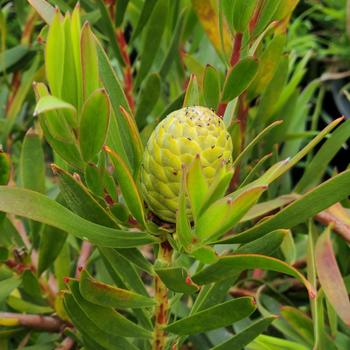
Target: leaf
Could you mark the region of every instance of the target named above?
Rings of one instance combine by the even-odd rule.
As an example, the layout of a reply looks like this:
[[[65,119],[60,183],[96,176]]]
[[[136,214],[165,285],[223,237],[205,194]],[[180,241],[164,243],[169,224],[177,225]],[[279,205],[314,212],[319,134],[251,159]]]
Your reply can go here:
[[[65,308],[69,316],[76,327],[84,334],[85,332],[94,339],[94,341],[104,348],[112,350],[118,350],[122,349],[129,350],[137,350],[139,349],[127,341],[124,337],[120,337],[108,335],[105,331],[98,328],[88,317],[71,294],[65,292],[64,297],[64,302]]]
[[[246,31],[248,27],[248,25],[252,17],[254,10],[258,3],[254,0],[235,0],[233,4],[233,10],[232,25],[235,31],[237,32],[241,32],[242,33]]]
[[[180,14],[175,27],[171,41],[169,45],[165,56],[162,62],[159,72],[161,79],[165,79],[171,67],[174,60],[179,49],[181,38],[183,31],[184,23],[188,13],[188,8],[184,8]],[[146,2],[152,2],[151,0]]]
[[[121,0],[116,3],[115,19],[115,23],[116,27],[120,27],[122,25],[123,21],[126,11],[129,1],[130,0]]]
[[[138,126],[141,131],[146,125],[147,123],[147,117],[152,111],[156,104],[158,100],[160,95],[161,85],[160,77],[158,73],[151,73],[144,81],[141,85],[140,91],[137,100],[138,101],[136,110],[135,115],[135,119]]]
[[[253,80],[256,75],[259,66],[257,60],[251,57],[246,57],[238,62],[228,73],[226,79],[224,86],[221,100],[224,102],[233,100],[234,98],[238,96],[248,88],[250,84]]]
[[[20,167],[21,183],[23,187],[29,189],[42,193],[46,193],[45,184],[45,168],[44,155],[39,135],[32,129],[29,129],[25,136],[23,141],[20,162]]]
[[[56,165],[52,164],[51,167],[54,173],[57,177],[60,190],[60,194],[66,206],[79,216],[89,221],[108,227],[117,228],[118,224],[102,205],[95,199],[83,184],[67,172]]]
[[[51,307],[47,306],[37,305],[29,302],[17,297],[13,296],[10,295],[7,300],[7,304],[13,309],[20,312],[25,313],[44,314],[48,314],[53,313],[54,310]]]
[[[192,74],[188,83],[183,103],[183,107],[187,107],[200,105],[199,104],[199,95],[198,84],[196,76]]]
[[[140,66],[135,84],[138,87],[151,68],[161,43],[161,41],[166,25],[167,21],[169,4],[168,0],[164,0],[162,1],[157,1],[152,12],[151,13],[147,25],[144,30],[145,32],[143,40],[143,44],[141,50],[141,61]]]
[[[210,330],[227,326],[244,318],[250,315],[256,308],[253,297],[243,297],[228,301],[224,303],[217,305],[196,313],[195,314],[169,324],[165,329],[166,331],[180,335],[188,335],[200,333]]]
[[[315,298],[316,293],[309,281],[296,269],[284,262],[275,258],[257,254],[238,254],[236,255],[229,255],[220,257],[218,262],[201,270],[192,277],[192,280],[196,283],[201,285],[223,280],[229,277],[237,274],[248,269],[257,269],[255,268],[280,272],[294,277],[304,284],[309,293],[310,298]]]
[[[83,94],[84,100],[88,99],[92,93],[99,88],[99,81],[98,60],[95,39],[91,30],[91,28],[88,22],[85,22],[81,32],[81,41],[80,45],[81,49],[81,55],[83,90]]]
[[[192,212],[195,221],[196,221],[205,198],[208,192],[208,186],[207,181],[203,173],[201,162],[199,154],[197,154],[190,167],[187,174],[187,183],[185,188],[187,191],[190,200]]]
[[[197,16],[203,28],[207,34],[209,39],[213,45],[216,50],[220,53],[222,52],[222,48],[227,48],[228,51],[230,51],[232,44],[231,39],[229,33],[229,29],[225,21],[222,25],[223,27],[222,33],[223,37],[220,36],[219,19],[212,4],[210,0],[192,0],[192,5],[193,9]]]
[[[50,111],[59,110],[68,110],[71,112],[71,116],[69,120],[71,123],[72,121],[73,126],[77,126],[76,115],[76,110],[74,106],[54,96],[50,95],[45,95],[47,96],[40,97],[40,98],[37,103],[34,112],[34,116],[37,116],[38,114],[45,113]]]
[[[1,280],[0,283],[0,304],[2,304],[14,289],[18,288],[22,282],[22,280],[21,278],[17,276],[14,276],[9,278]]]
[[[350,303],[349,299],[342,276],[337,263],[330,238],[330,227],[317,239],[315,251],[315,259],[318,277],[322,288],[329,301],[341,319],[348,325],[350,325]]]
[[[276,316],[268,316],[270,317],[265,317],[256,321],[238,333],[228,340],[218,345],[210,350],[233,350],[231,349],[239,350],[244,348],[244,346],[248,344],[253,340],[261,333],[266,330],[266,329],[276,318]]]
[[[48,268],[52,265],[55,260],[60,253],[63,247],[67,237],[67,233],[55,227],[46,225],[41,233],[39,248],[38,273],[39,276]]]
[[[167,288],[178,293],[191,294],[196,292],[200,288],[194,284],[192,282],[186,270],[182,267],[164,267],[162,268],[156,268],[155,271],[158,275]]]
[[[221,243],[244,243],[258,238],[273,230],[281,228],[287,229],[293,227],[334,204],[346,198],[350,192],[350,170],[347,170],[332,178],[322,184],[298,199],[275,215],[268,219],[241,233],[223,240]]]
[[[196,226],[196,234],[203,240],[207,242],[212,241],[217,239],[236,224],[251,207],[255,204],[267,187],[265,186],[258,186],[240,194],[235,198],[225,198],[220,199],[211,205],[198,219]]]
[[[52,20],[49,30],[46,43],[45,54],[45,60],[46,76],[49,83],[50,88],[51,92],[54,96],[61,97],[63,77],[64,71],[64,64],[62,64],[62,57],[64,57],[65,47],[65,41],[64,26],[61,17],[61,15],[57,9],[56,13]]]
[[[0,147],[0,185],[7,185],[10,179],[11,171],[11,163],[9,154],[4,152]]]
[[[334,131],[331,135],[325,142],[317,153],[308,165],[305,170],[302,177],[296,186],[295,189],[296,192],[303,192],[308,189],[312,186],[316,184],[321,179],[327,168],[329,163],[343,145],[350,137],[350,120],[347,120]]]
[[[104,30],[103,30],[107,37],[108,37],[111,48],[115,57],[120,65],[124,67],[125,63],[121,54],[120,51],[116,38],[115,30],[107,9],[107,8],[103,0],[96,0],[95,4],[96,3],[98,7],[101,14],[101,19],[100,23]]]
[[[31,5],[39,14],[44,21],[48,24],[52,22],[55,15],[55,10],[47,1],[43,0],[28,0],[28,1]]]
[[[140,338],[152,338],[152,333],[129,320],[111,307],[105,307],[90,303],[90,302],[84,299],[80,293],[78,281],[70,281],[69,287],[75,300],[88,317],[95,325],[99,329],[105,332],[111,336],[116,336]]]
[[[211,108],[215,110],[216,110],[220,99],[220,79],[219,74],[215,68],[209,65],[207,65],[204,73],[203,86],[203,93],[204,97],[207,107]]]
[[[268,126],[257,135],[244,149],[233,162],[233,167],[237,166],[241,161],[249,152],[253,150],[254,146],[260,142],[261,142],[262,138],[267,134],[274,128],[282,123],[283,122],[279,120],[274,122]]]
[[[240,246],[235,252],[235,254],[250,254],[252,253],[264,255],[271,255],[279,248],[290,232],[289,230],[279,229],[281,230],[276,230],[269,233],[264,236],[253,241]]]
[[[114,166],[114,173],[118,183],[119,184],[124,198],[132,215],[136,218],[141,225],[145,225],[145,221],[143,203],[141,195],[137,186],[130,171],[125,163],[120,156],[120,155],[115,152],[107,147],[103,148],[110,156],[112,162]]]
[[[143,3],[143,6],[136,26],[132,34],[131,41],[134,41],[139,34],[141,33],[144,28],[144,27],[150,18],[150,16],[156,4],[157,0],[148,0]]]
[[[83,239],[87,239],[96,244],[101,246],[121,248],[129,248],[158,241],[157,239],[144,232],[131,232],[113,229],[92,223],[74,214],[70,211],[47,197],[35,192],[23,189],[0,186],[0,211],[10,213],[48,224],[55,227],[72,234],[77,237]]]
[[[128,290],[115,287],[99,281],[91,277],[85,269],[81,271],[79,284],[80,292],[83,298],[92,303],[102,306],[121,309],[153,307],[156,302],[152,299]]]
[[[266,88],[270,82],[274,75],[278,67],[280,61],[282,57],[283,50],[285,46],[286,41],[286,37],[285,32],[281,34],[276,34],[263,52],[259,58],[259,67],[255,78],[250,87],[251,90],[254,91],[254,94],[261,94]]]
[[[84,103],[80,120],[79,137],[81,152],[85,161],[91,160],[101,149],[105,141],[107,133],[110,115],[110,106],[109,99],[104,89],[95,90]]]

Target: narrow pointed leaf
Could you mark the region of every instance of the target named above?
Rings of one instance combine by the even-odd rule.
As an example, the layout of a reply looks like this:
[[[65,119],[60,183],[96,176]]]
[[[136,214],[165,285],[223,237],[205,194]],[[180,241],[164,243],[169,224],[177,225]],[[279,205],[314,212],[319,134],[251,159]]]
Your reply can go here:
[[[140,224],[145,225],[143,202],[138,188],[129,169],[125,163],[120,156],[120,155],[113,151],[107,147],[105,147],[105,151],[110,155],[112,161],[115,168],[115,175],[129,209],[133,216],[137,219]]]
[[[153,307],[155,303],[153,299],[144,296],[128,290],[115,287],[99,281],[91,277],[86,270],[82,270],[80,277],[80,281],[79,284],[80,292],[83,298],[92,303],[102,306],[121,309],[136,308]]]
[[[64,56],[65,48],[65,40],[64,25],[62,20],[61,15],[57,9],[56,13],[52,21],[48,34],[45,51],[45,60],[46,76],[49,83],[51,92],[54,96],[61,97],[62,86],[64,70],[64,66],[61,61]]]
[[[244,318],[250,315],[257,308],[252,297],[243,297],[237,299],[231,300],[196,313],[192,315],[170,324],[165,329],[170,332],[180,335],[186,335],[195,334],[227,326]]]
[[[198,86],[197,77],[193,74],[192,74],[189,81],[183,103],[183,107],[187,107],[199,105],[199,90]]]
[[[233,349],[238,350],[242,349],[253,340],[260,334],[267,329],[268,326],[275,320],[276,320],[276,316],[270,316],[258,320],[253,323],[238,333],[228,340],[218,345],[210,350],[231,350]]]
[[[266,186],[258,186],[240,194],[239,196],[233,199],[229,198],[223,198],[217,201],[210,206],[198,219],[196,227],[196,234],[202,239],[206,241],[212,241],[218,239],[223,234],[234,226],[243,216],[257,201],[260,197],[262,193],[266,190]]]
[[[80,147],[84,160],[89,161],[101,150],[106,138],[108,128],[110,113],[110,106],[109,99],[104,89],[100,89],[95,91],[85,102],[82,109],[79,132]]]
[[[80,217],[54,201],[38,193],[29,190],[0,186],[0,211],[14,214],[51,225],[82,239],[87,239],[96,244],[102,246],[120,248],[128,248],[150,243],[157,241],[157,239],[144,232],[131,232],[118,230],[95,224]]]
[[[258,3],[254,0],[236,0],[233,4],[233,12],[232,25],[235,31],[243,33],[247,30],[249,22],[251,19],[255,8],[257,4]]]
[[[278,259],[257,254],[239,254],[235,255],[224,256],[220,258],[218,262],[203,269],[192,277],[193,281],[201,285],[223,280],[248,269],[261,269],[274,271],[283,273],[294,277],[304,284],[309,293],[310,297],[315,297],[316,293],[309,281],[296,269],[290,265]]]
[[[248,57],[243,59],[238,63],[229,71],[224,85],[222,97],[222,101],[230,101],[232,100],[246,90],[256,75],[258,68],[258,62],[253,57]]]
[[[94,304],[84,299],[80,293],[78,281],[70,281],[69,287],[74,298],[84,312],[100,330],[104,331],[108,334],[114,336],[145,338],[152,338],[152,333],[129,320],[111,307],[105,307]]]
[[[34,9],[38,12],[41,17],[47,24],[51,24],[52,21],[55,15],[55,8],[45,0],[28,0],[28,1]]]
[[[90,25],[86,22],[83,27],[81,33],[81,58],[82,68],[83,90],[83,96],[85,100],[97,89],[99,88],[99,81],[98,60],[95,39],[92,33]]]
[[[327,298],[341,319],[348,325],[350,325],[350,303],[348,294],[340,271],[338,266],[330,237],[330,227],[318,238],[315,250],[315,259],[317,272],[321,286]]]
[[[216,110],[219,102],[220,96],[220,79],[219,74],[215,68],[209,65],[207,65],[204,73],[203,86],[203,93],[206,104],[209,108]]]

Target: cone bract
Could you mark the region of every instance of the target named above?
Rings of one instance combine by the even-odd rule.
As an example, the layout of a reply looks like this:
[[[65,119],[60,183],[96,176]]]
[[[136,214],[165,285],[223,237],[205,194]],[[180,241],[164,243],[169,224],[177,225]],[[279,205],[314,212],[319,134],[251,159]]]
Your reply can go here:
[[[199,155],[203,173],[210,186],[217,172],[224,165],[229,166],[232,162],[232,140],[222,120],[212,111],[205,107],[196,106],[194,107],[186,107],[173,112],[160,122],[149,138],[143,157],[141,172],[141,186],[144,197],[150,209],[160,218],[169,222],[175,222],[182,176],[183,167],[189,167],[197,155]],[[187,202],[188,212],[190,213],[189,204]]]

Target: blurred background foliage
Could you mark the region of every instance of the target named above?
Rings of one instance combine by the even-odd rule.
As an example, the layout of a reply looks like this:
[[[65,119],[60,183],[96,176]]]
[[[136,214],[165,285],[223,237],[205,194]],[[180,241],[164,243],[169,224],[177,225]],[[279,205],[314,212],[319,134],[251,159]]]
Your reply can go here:
[[[196,102],[212,108],[224,117],[233,138],[236,156],[265,128],[282,119],[283,125],[269,130],[269,135],[246,153],[234,184],[239,187],[244,181],[256,179],[269,166],[296,153],[327,124],[342,115],[350,119],[349,89],[350,65],[350,6],[347,0],[279,0],[260,1],[261,13],[252,33],[246,35],[248,22],[240,11],[234,12],[233,0],[214,1],[186,0],[169,1],[143,0],[80,0],[82,22],[88,21],[105,49],[116,74],[120,81],[144,143],[158,122],[171,111]],[[33,164],[23,164],[23,140],[30,127],[41,143],[42,132],[34,112],[36,102],[32,87],[33,81],[45,81],[44,50],[49,28],[41,18],[46,16],[44,5],[40,15],[25,0],[1,1],[0,28],[0,139],[6,156],[11,155],[12,171],[10,181],[23,186],[23,168]],[[347,325],[337,317],[333,307],[322,293],[310,310],[305,292],[291,280],[280,280],[272,273],[269,280],[257,290],[256,295],[260,314],[279,313],[281,317],[268,335],[261,336],[246,348],[252,350],[273,349],[313,349],[350,349],[350,332]],[[295,192],[304,193],[313,186],[347,168],[349,163],[348,138],[350,125],[348,120],[333,139],[329,138],[306,157],[295,169],[269,188],[265,200]],[[298,268],[304,269],[313,251],[319,227],[308,221],[297,226],[278,254]],[[0,349],[52,349],[63,340],[60,334],[27,333],[21,328],[9,328],[0,327]],[[20,292],[28,304],[20,304],[18,295],[13,295],[7,306],[10,310],[47,314],[53,311],[49,295],[42,298],[40,291],[41,280],[29,270],[25,270]],[[20,229],[9,220],[3,219],[2,229],[7,235],[0,235],[0,261],[8,261],[9,257],[26,264],[30,259],[31,245],[23,240]],[[74,275],[81,242],[71,237],[46,268],[54,272],[63,289],[62,276]],[[227,73],[240,58],[233,55],[235,42],[230,39],[236,33],[242,33],[240,48],[242,59],[253,55],[259,63],[246,91],[246,69],[236,72],[234,89],[228,89],[228,97],[224,93]],[[36,154],[33,159],[44,159],[43,166],[36,173],[42,175],[49,197],[54,198],[60,190],[49,166],[53,161],[69,171],[75,170],[43,141],[44,152]],[[349,248],[346,240],[335,234],[333,241],[341,272],[348,290],[350,286]],[[230,337],[226,330],[216,330],[204,336],[197,335],[190,338],[195,349],[207,349]],[[260,285],[261,271],[256,270],[232,290],[232,295],[241,295],[250,284]],[[335,207],[331,213],[349,225],[349,202],[345,199],[340,207]],[[49,0],[63,12],[73,11],[77,1]],[[26,221],[25,226],[32,235],[33,247],[40,246],[35,222]],[[103,264],[95,255],[98,276],[102,281],[112,282]],[[0,280],[11,278],[9,270],[2,266],[0,270]],[[61,305],[55,305],[55,311],[63,320],[65,315]],[[244,320],[234,325],[234,331],[242,330],[247,324]],[[0,287],[0,303],[10,294]],[[181,316],[188,311],[179,303],[176,312]],[[317,319],[319,324],[312,324],[316,308],[322,316]],[[35,8],[42,6],[41,0],[29,0]],[[15,278],[10,287],[11,292],[20,285]],[[307,270],[310,279],[316,278],[310,266]],[[318,162],[310,162],[319,150]],[[251,70],[256,61],[248,60]],[[280,197],[288,203],[289,197]],[[315,239],[308,241],[307,234]]]

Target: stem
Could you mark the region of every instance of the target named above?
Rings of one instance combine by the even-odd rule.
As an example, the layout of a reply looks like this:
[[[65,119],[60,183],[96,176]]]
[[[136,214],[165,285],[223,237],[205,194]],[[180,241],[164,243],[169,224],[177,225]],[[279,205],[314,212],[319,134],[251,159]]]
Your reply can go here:
[[[240,59],[241,47],[242,43],[243,33],[239,32],[237,33],[236,34],[234,40],[234,44],[233,48],[230,63],[232,68]]]
[[[63,321],[56,317],[36,315],[30,314],[21,314],[6,312],[0,312],[0,322],[9,324],[14,325],[19,325],[28,328],[37,330],[41,330],[49,332],[60,332],[66,324]]]
[[[157,304],[155,310],[155,323],[154,336],[152,350],[164,350],[166,345],[167,337],[164,328],[167,323],[168,319],[169,308],[168,293],[168,289],[156,274],[155,281],[155,299]],[[169,243],[166,241],[160,244],[159,251],[158,260],[164,264],[169,264],[171,261],[172,253],[172,249]]]

